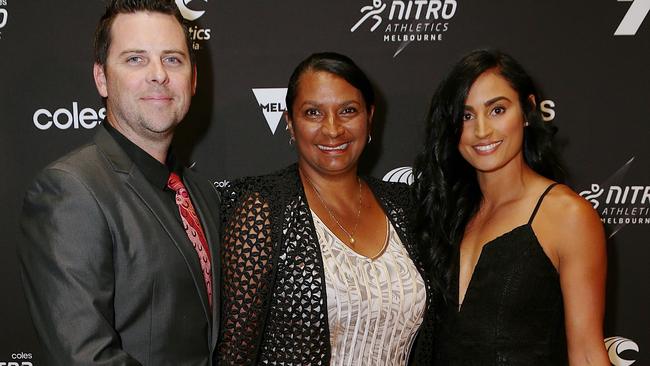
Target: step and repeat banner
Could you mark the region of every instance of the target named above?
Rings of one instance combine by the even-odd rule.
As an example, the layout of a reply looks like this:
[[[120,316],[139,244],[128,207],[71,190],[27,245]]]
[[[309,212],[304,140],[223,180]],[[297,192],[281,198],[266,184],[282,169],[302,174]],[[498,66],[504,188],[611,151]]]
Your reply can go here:
[[[612,365],[650,365],[650,203],[650,19],[650,0],[549,1],[379,0],[299,0],[265,1],[176,0],[178,6],[191,24],[190,31],[198,58],[198,89],[189,114],[178,134],[179,151],[218,187],[239,176],[269,173],[296,160],[282,116],[287,81],[296,64],[314,51],[336,51],[350,56],[365,70],[375,85],[378,97],[373,136],[362,162],[365,173],[389,180],[408,181],[412,162],[419,149],[428,103],[436,85],[459,57],[476,48],[497,47],[511,54],[527,68],[542,89],[544,119],[559,126],[558,142],[570,174],[569,184],[596,207],[608,232],[609,267],[605,335]],[[47,365],[34,333],[21,286],[15,247],[25,244],[17,225],[25,189],[36,173],[54,159],[90,140],[106,113],[92,79],[92,34],[104,6],[101,0],[0,0],[0,166],[2,170],[0,189],[0,366]]]

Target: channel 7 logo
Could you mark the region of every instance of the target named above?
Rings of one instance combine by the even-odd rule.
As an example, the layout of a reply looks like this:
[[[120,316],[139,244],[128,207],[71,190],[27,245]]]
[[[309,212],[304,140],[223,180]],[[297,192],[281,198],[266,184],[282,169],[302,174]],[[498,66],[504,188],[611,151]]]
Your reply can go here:
[[[650,10],[650,0],[616,0],[620,2],[632,2],[627,12],[613,35],[619,36],[624,35],[635,35]]]

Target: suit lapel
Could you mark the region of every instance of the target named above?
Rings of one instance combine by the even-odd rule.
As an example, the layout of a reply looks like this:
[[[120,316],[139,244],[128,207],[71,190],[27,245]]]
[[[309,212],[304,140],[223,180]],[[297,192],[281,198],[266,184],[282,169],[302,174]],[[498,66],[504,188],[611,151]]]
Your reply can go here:
[[[100,128],[95,138],[96,144],[106,155],[115,171],[126,174],[125,182],[136,194],[149,209],[160,224],[163,230],[168,234],[172,241],[183,257],[193,280],[198,295],[201,299],[206,319],[209,323],[213,313],[209,308],[203,277],[198,257],[194,248],[189,243],[187,235],[174,212],[171,212],[160,198],[152,189],[151,185],[140,171],[104,128]]]
[[[211,258],[211,266],[213,275],[212,288],[213,297],[212,316],[212,337],[211,342],[212,350],[216,345],[219,332],[220,306],[220,272],[221,268],[220,259],[220,225],[218,201],[218,194],[214,188],[209,192],[200,189],[199,185],[196,184],[197,178],[191,171],[187,170],[184,173],[184,182],[189,193],[207,239],[210,250]],[[206,195],[215,195],[212,197],[206,197]]]

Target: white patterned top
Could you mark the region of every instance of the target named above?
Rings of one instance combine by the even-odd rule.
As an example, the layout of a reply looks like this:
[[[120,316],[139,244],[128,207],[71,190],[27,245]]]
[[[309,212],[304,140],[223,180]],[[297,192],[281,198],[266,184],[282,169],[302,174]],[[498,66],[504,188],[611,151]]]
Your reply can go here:
[[[426,304],[426,295],[425,284],[396,232],[388,220],[387,244],[384,253],[374,260],[357,253],[340,241],[312,210],[312,215],[321,248],[324,265],[331,350],[331,365],[406,365],[410,351],[419,327],[422,322]]]

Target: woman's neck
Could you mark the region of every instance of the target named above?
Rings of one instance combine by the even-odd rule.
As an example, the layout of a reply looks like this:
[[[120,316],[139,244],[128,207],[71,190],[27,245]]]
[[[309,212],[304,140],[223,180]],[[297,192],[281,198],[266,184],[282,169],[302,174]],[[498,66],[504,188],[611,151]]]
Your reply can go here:
[[[359,189],[359,179],[356,170],[334,175],[326,175],[315,172],[308,168],[304,168],[299,165],[299,173],[304,186],[310,186],[317,191],[320,196],[324,199],[338,201],[344,201],[351,200],[354,202],[358,201]]]
[[[480,189],[482,193],[484,204],[491,207],[499,206],[505,202],[510,202],[522,197],[525,193],[529,185],[537,174],[524,162],[523,158],[512,161],[495,171],[487,172],[477,171],[477,177]]]

